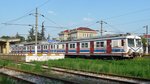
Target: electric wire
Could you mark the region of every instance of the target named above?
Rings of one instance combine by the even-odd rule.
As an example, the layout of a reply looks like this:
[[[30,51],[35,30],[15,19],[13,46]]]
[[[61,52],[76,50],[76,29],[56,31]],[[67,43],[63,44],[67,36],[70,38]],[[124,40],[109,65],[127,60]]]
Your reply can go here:
[[[107,18],[103,19],[106,20],[113,19],[117,18],[128,15],[135,14],[147,11],[150,11],[150,8],[147,8],[143,9],[130,12],[123,14],[115,16],[114,16]]]
[[[10,23],[17,21],[30,15],[30,13],[34,11],[35,9],[35,8],[33,9],[26,13],[22,16],[19,17],[5,22],[5,23],[9,23],[12,22]],[[51,0],[47,0],[47,1],[40,5],[36,7],[36,8],[40,8],[49,2]]]

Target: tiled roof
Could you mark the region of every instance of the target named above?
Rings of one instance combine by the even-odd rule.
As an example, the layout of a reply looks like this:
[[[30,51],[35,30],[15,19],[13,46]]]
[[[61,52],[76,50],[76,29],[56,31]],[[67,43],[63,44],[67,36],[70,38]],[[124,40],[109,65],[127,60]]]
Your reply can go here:
[[[65,32],[69,32],[69,30],[64,30],[66,31],[62,31]]]
[[[150,38],[150,35],[144,35],[145,38]]]
[[[90,31],[96,31],[86,27],[79,27],[71,30],[70,31],[75,30],[79,30]],[[69,31],[69,30],[65,30],[61,32],[65,32],[68,33]]]
[[[81,30],[90,31],[96,31],[86,27],[80,27],[78,28],[77,29],[77,30]]]

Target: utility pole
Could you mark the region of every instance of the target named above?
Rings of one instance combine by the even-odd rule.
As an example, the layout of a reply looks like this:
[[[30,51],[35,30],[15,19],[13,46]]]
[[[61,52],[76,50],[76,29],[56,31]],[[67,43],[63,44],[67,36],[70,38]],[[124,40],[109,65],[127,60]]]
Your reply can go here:
[[[35,24],[35,31],[36,29],[35,36],[35,55],[37,55],[37,38],[38,26],[38,8],[36,8],[35,19],[36,17]]]
[[[146,36],[145,34],[147,42],[146,46],[146,50],[145,54],[148,54],[148,48],[149,44],[148,37],[148,25],[144,26],[145,29],[146,27]]]
[[[95,23],[100,23],[101,27],[100,28],[100,33],[102,37],[103,33],[103,23],[107,24],[107,23],[101,20],[102,21],[98,21]]]

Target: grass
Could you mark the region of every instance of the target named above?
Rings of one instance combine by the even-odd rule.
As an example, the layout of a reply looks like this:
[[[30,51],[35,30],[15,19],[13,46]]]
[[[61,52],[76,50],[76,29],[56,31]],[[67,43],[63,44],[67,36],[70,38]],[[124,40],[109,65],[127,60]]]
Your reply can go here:
[[[11,79],[7,77],[0,75],[0,84],[15,84],[15,82]]]
[[[69,58],[65,58],[67,59],[57,60],[50,60],[46,62],[33,62],[36,63],[46,64],[50,67],[53,66],[65,68],[77,70],[87,71],[90,72],[99,73],[103,73],[116,74],[126,76],[131,76],[143,78],[147,78],[150,79],[150,59],[148,58],[140,58],[124,60],[104,60],[88,59],[84,59],[74,58],[76,59]]]
[[[150,58],[139,58],[124,60],[106,60],[92,59],[88,59],[72,58],[65,58],[67,59],[56,60],[52,60],[41,62],[32,62],[36,65],[35,66],[31,66],[26,64],[16,65],[10,61],[8,61],[0,60],[0,66],[6,66],[15,67],[24,70],[37,73],[43,73],[43,71],[41,67],[41,65],[48,65],[50,67],[54,66],[57,67],[65,68],[70,69],[79,70],[91,72],[98,73],[103,73],[116,74],[126,76],[130,76],[144,78],[150,79]]]
[[[33,66],[26,64],[23,63],[19,65],[18,66],[15,62],[6,60],[0,60],[0,66],[3,67],[3,66],[15,68],[27,71],[32,72],[38,73],[42,73],[42,68],[40,64],[35,64],[35,66]]]

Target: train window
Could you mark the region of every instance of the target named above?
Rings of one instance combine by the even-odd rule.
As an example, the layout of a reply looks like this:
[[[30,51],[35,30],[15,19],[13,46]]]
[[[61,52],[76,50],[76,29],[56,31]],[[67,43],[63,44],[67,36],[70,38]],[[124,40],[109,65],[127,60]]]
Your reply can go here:
[[[47,45],[46,44],[45,49],[48,49]]]
[[[141,41],[140,39],[136,39],[136,47],[141,47],[142,46]]]
[[[51,49],[53,49],[53,45],[51,45]]]
[[[45,49],[45,45],[43,45],[43,49]]]
[[[40,46],[36,47],[39,49],[40,49]]]
[[[23,50],[26,50],[26,47],[23,47]]]
[[[84,48],[84,44],[83,42],[81,47]]]
[[[134,47],[134,39],[128,39],[128,46],[130,47]]]
[[[27,48],[29,51],[30,47],[30,46],[28,46]]]
[[[104,42],[100,42],[100,46],[103,47],[104,47]]]
[[[44,44],[43,49],[48,49],[48,47],[49,46],[45,45]]]
[[[104,42],[96,42],[96,46],[97,48],[100,47],[104,47]]]
[[[88,43],[85,43],[85,48],[88,48]]]
[[[75,48],[75,44],[70,44],[70,48]]]
[[[53,49],[56,49],[56,45],[53,45]]]
[[[82,43],[81,46],[83,48],[88,48],[88,43]]]
[[[100,47],[100,42],[96,42],[96,46],[97,48]]]
[[[124,46],[124,40],[121,40],[121,46]]]
[[[62,46],[63,50],[64,48],[64,43]]]
[[[57,49],[59,49],[59,46],[57,44]]]
[[[33,49],[36,47],[32,46],[32,50]]]

